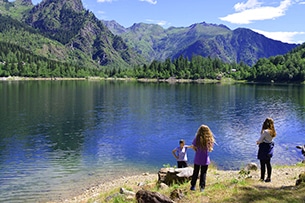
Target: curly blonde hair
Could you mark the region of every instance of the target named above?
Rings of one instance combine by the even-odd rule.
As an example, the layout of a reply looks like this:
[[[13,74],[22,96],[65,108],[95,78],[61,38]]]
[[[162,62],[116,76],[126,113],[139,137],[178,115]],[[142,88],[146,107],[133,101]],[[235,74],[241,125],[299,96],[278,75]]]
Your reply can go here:
[[[214,146],[215,141],[214,136],[212,132],[209,127],[205,125],[201,125],[198,129],[196,135],[196,144],[198,148],[203,149],[207,149],[208,151],[212,151]]]

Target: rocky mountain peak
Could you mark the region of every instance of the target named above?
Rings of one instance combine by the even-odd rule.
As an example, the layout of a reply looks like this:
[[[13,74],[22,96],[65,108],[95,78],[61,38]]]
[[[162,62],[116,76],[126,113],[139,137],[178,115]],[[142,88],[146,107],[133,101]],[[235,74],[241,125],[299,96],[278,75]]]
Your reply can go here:
[[[14,3],[18,5],[30,6],[33,5],[32,0],[18,0],[12,1],[4,0],[0,0],[0,4],[3,4],[6,3],[4,4],[9,3]]]
[[[84,9],[83,5],[81,0],[43,0],[41,3],[36,6],[36,7],[41,8],[46,8],[50,7],[54,9],[62,9],[62,8],[74,10],[72,11],[77,12],[82,12]],[[26,1],[28,0],[23,0]]]
[[[21,5],[29,6],[33,5],[32,0],[16,0],[16,2],[20,2]]]

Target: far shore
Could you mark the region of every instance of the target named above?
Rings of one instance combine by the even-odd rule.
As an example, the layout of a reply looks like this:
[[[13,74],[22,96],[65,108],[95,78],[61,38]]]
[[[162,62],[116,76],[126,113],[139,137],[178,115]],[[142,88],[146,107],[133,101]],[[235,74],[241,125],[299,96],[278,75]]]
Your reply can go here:
[[[78,78],[58,77],[50,77],[46,78],[42,77],[24,77],[14,76],[10,76],[8,77],[0,77],[0,81],[65,81],[63,80],[71,81],[75,80],[82,81],[80,80],[97,81],[130,81],[147,83],[151,82],[168,83],[172,84],[179,83],[203,83],[203,84],[207,83],[232,84],[238,83],[251,84],[305,84],[305,81],[300,83],[276,82],[272,81],[268,82],[258,82],[242,80],[235,80],[231,78],[211,79],[178,79],[174,77],[171,77],[167,79],[149,78],[127,78],[129,77],[124,78],[108,77],[109,78],[91,76],[87,77]]]
[[[108,77],[110,78],[96,77],[76,78],[71,78],[51,77],[47,78],[41,77],[27,77],[12,76],[8,77],[0,77],[0,81],[36,81],[43,80],[47,81],[66,80],[101,80],[122,81],[127,81],[148,82],[157,82],[178,83],[244,83],[247,81],[237,81],[230,78],[226,78],[218,80],[216,79],[195,79],[197,80],[189,79],[179,79],[172,77],[171,77],[167,79],[145,78],[118,78]]]

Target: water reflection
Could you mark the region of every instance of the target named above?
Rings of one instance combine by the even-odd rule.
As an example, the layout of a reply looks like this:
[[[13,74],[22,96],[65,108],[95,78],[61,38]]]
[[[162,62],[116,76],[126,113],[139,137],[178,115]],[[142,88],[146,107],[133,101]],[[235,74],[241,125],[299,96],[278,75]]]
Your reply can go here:
[[[0,128],[0,201],[23,202],[43,201],[67,197],[75,192],[80,192],[87,187],[122,175],[146,171],[155,172],[165,164],[176,165],[170,152],[182,137],[189,145],[195,135],[197,128],[203,123],[209,125],[216,137],[217,145],[210,157],[220,169],[237,169],[252,161],[256,162],[257,147],[255,142],[258,138],[262,123],[266,117],[272,117],[275,121],[275,125],[278,135],[276,139],[275,155],[272,161],[279,164],[292,164],[301,160],[302,156],[295,148],[296,145],[305,144],[303,133],[305,129],[304,122],[305,86],[289,85],[249,85],[191,84],[141,83],[110,81],[21,81],[17,82],[0,82],[0,89]],[[194,154],[190,149],[189,154],[191,164]]]

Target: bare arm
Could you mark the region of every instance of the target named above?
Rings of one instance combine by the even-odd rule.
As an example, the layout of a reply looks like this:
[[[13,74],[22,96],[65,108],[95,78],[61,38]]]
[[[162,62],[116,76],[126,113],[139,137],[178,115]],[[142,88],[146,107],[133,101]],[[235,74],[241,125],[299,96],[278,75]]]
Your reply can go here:
[[[191,145],[187,147],[190,148],[194,150],[195,151],[197,151],[197,147],[193,145]]]
[[[173,157],[174,156],[177,160],[179,158],[176,154],[176,149],[172,150]]]

